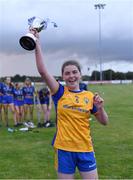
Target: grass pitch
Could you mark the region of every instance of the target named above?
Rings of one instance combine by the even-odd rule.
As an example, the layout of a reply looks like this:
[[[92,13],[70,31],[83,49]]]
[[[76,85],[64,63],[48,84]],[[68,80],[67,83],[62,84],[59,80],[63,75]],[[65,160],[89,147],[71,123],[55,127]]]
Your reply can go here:
[[[132,153],[133,147],[133,100],[133,85],[90,85],[89,89],[94,92],[98,92],[104,98],[105,102],[105,108],[109,116],[110,121],[108,126],[103,126],[98,123],[92,116],[91,126],[91,130],[96,156],[99,175],[99,179],[133,179],[133,174],[132,170],[133,164],[133,157]],[[23,132],[17,131],[13,133],[8,132],[6,128],[3,125],[0,129],[0,178],[3,179],[57,179],[56,172],[54,169],[54,151],[51,145],[51,142],[55,132],[55,127],[48,128],[34,129],[33,131]],[[56,119],[55,118],[55,114],[53,109],[52,114],[52,120]],[[80,177],[77,171],[76,178]],[[34,120],[36,123],[36,115]]]

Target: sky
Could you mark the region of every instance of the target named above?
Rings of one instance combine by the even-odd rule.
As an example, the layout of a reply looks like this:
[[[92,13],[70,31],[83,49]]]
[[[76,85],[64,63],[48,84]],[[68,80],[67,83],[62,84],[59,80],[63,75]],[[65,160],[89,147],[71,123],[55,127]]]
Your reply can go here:
[[[40,39],[43,51],[44,59],[47,67],[51,74],[56,75],[61,75],[61,67],[64,61],[74,59],[78,61],[81,65],[83,75],[90,75],[93,70],[100,71],[100,63],[102,66],[102,70],[113,69],[111,70],[124,72],[133,71],[133,0],[9,0],[0,0],[0,77],[7,76],[13,76],[17,74],[31,76],[38,76],[39,74],[36,67],[35,60],[34,51],[28,51],[22,48],[19,43],[19,39],[28,32],[28,19],[34,16],[39,17],[45,20],[48,18],[59,26],[55,29],[49,22],[47,29],[40,32]],[[101,29],[99,25],[99,10],[94,8],[94,4],[100,4],[98,3],[106,4],[105,8],[100,10],[101,14],[100,22]],[[99,45],[99,30],[101,30],[101,36],[100,47]],[[101,51],[101,57],[99,54],[99,47]]]

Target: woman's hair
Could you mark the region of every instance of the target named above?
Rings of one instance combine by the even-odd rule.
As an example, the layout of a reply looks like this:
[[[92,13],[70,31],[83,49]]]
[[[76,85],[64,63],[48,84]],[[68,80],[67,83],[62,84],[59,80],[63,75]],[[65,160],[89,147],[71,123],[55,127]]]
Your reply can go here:
[[[73,65],[77,67],[80,73],[81,73],[81,68],[79,63],[75,60],[69,60],[65,62],[64,62],[62,66],[62,69],[61,70],[63,75],[64,69],[65,67],[69,65]]]
[[[31,79],[27,77],[25,80],[26,81],[32,82],[31,81]]]
[[[6,80],[10,80],[11,82],[11,77],[8,76],[4,79]]]

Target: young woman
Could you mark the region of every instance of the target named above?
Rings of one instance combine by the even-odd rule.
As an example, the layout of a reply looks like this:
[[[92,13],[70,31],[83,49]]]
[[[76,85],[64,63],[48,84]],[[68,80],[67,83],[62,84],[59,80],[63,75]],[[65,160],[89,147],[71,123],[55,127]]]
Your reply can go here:
[[[24,88],[23,86],[24,101],[24,120],[27,121],[33,121],[33,116],[34,100],[34,94],[35,90],[33,85],[32,87],[31,80],[28,78],[26,78]],[[29,119],[28,117],[29,114]]]
[[[108,122],[108,118],[107,114],[104,109],[103,105],[104,105],[103,99],[97,94],[94,96],[92,92],[88,91],[80,90],[79,85],[81,78],[81,70],[79,64],[75,61],[68,61],[63,64],[62,69],[62,77],[66,84],[67,85],[63,86],[58,82],[56,80],[48,71],[43,61],[43,57],[41,48],[39,40],[39,36],[35,29],[31,31],[37,38],[35,53],[37,67],[40,74],[50,89],[52,94],[53,100],[56,108],[57,126],[57,130],[53,141],[53,145],[56,150],[57,157],[55,162],[59,179],[73,179],[74,177],[76,167],[77,167],[83,179],[97,179],[98,177],[95,157],[94,155],[94,151],[90,134],[90,130],[89,119],[91,113],[94,114],[97,119],[101,124],[106,125]]]
[[[45,88],[40,89],[38,93],[39,93],[39,98],[41,106],[44,116],[44,120],[43,127],[49,127],[51,122],[50,121],[50,117],[52,105],[52,101],[50,92],[48,88],[47,87],[43,87]]]
[[[16,123],[17,121],[16,127],[23,124],[24,109],[24,99],[23,90],[20,84],[18,83],[15,84],[14,93],[14,103],[16,118]]]
[[[7,128],[9,124],[8,120],[9,122],[8,113],[8,112],[9,107],[13,115],[14,121],[14,126],[17,124],[16,119],[14,105],[14,96],[13,98],[14,86],[12,82],[11,83],[11,78],[9,77],[8,76],[5,80],[5,82],[3,86],[3,102],[4,116]]]
[[[0,125],[1,127],[2,119],[2,108],[3,104],[2,106],[3,102],[3,84],[4,83],[0,82]]]

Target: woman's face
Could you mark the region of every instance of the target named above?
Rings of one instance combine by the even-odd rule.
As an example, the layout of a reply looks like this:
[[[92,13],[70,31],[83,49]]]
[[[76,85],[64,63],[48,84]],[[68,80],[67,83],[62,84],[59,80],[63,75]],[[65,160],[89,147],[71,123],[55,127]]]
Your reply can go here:
[[[8,84],[12,83],[11,82],[11,78],[9,77],[7,77],[5,82]]]
[[[81,74],[77,67],[74,65],[67,65],[69,66],[65,66],[64,71],[62,75],[63,79],[66,83],[67,87],[71,90],[79,90],[79,83],[81,79]]]
[[[19,83],[16,83],[15,85],[16,89],[19,89],[21,87]]]
[[[26,80],[25,83],[28,87],[29,86],[31,85],[31,81],[30,80]]]

